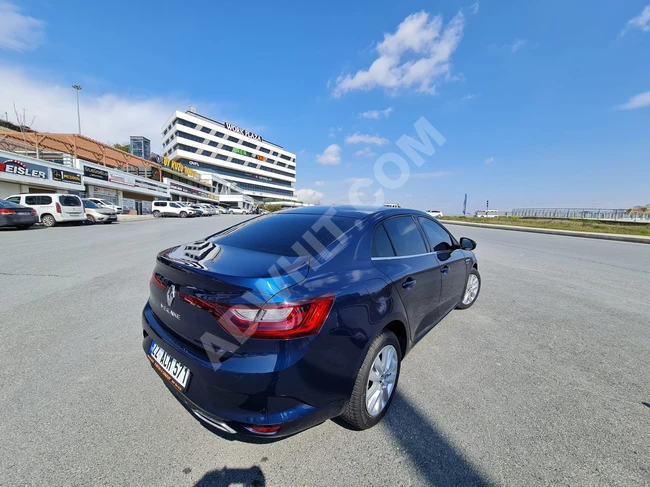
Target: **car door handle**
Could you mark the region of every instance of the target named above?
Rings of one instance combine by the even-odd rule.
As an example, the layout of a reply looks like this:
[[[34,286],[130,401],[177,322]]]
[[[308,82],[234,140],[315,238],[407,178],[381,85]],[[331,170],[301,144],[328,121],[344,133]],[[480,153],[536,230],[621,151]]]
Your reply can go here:
[[[446,265],[441,268],[441,272],[446,275],[448,274],[449,270],[449,266]]]
[[[409,278],[405,280],[402,284],[402,288],[411,290],[416,283],[416,280],[409,277]]]

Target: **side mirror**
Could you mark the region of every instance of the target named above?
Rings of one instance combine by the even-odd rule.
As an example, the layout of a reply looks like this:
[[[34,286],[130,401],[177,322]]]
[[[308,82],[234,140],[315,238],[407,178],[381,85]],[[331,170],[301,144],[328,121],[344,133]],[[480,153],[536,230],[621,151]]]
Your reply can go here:
[[[466,237],[462,237],[460,240],[460,248],[463,250],[470,250],[470,251],[475,249],[477,245],[476,242],[471,239]]]

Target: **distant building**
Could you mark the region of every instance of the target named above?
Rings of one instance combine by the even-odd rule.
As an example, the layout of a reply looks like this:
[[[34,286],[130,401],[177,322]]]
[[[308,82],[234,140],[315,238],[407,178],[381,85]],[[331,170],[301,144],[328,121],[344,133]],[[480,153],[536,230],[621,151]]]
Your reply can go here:
[[[150,141],[148,138],[141,136],[130,136],[130,151],[134,156],[142,158],[150,161],[151,154]]]
[[[225,122],[218,122],[196,113],[194,107],[190,107],[187,112],[175,111],[163,126],[162,137],[163,156],[177,163],[202,173],[211,173],[233,184],[246,195],[259,203],[268,198],[297,201],[295,192],[296,172],[296,155],[254,133]]]

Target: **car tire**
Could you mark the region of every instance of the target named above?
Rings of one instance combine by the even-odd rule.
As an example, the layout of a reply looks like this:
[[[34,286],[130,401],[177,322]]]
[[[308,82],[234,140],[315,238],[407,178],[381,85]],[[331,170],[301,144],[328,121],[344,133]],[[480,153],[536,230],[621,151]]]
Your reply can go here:
[[[401,365],[401,349],[400,344],[395,334],[388,330],[384,331],[374,339],[359,370],[351,396],[340,417],[346,424],[355,429],[360,430],[368,429],[380,422],[388,410],[394,397],[398,382]],[[388,375],[378,375],[379,370],[377,366],[383,362],[388,361],[389,368]],[[374,382],[371,378],[371,371],[374,376],[384,377]],[[370,398],[366,397],[372,389],[375,393]],[[388,398],[383,395],[387,392]]]
[[[93,225],[96,223],[96,219],[92,216],[91,215],[87,215],[87,223]]]
[[[17,225],[16,228],[18,228],[20,230],[24,230],[28,229],[33,225],[31,224],[25,224],[23,225]]]
[[[41,216],[41,223],[46,227],[52,227],[56,224],[56,220],[55,219],[52,215],[48,214],[45,214]]]
[[[181,212],[180,213],[180,217],[182,218],[186,218],[188,216],[187,212],[183,211]]]
[[[103,223],[107,224],[111,224],[114,222],[110,220],[107,220]]]
[[[160,218],[161,216],[161,215],[160,211],[154,211],[153,213],[153,217],[156,218]]]
[[[468,276],[467,282],[463,292],[462,299],[460,303],[457,307],[459,309],[466,309],[472,306],[476,301],[478,297],[481,287],[481,280],[479,272],[476,268],[472,268]]]

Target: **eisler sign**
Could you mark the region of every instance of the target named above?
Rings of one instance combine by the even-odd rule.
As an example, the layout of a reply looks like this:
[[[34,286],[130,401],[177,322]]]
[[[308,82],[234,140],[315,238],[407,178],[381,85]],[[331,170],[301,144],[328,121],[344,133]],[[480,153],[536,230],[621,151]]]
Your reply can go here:
[[[48,168],[43,166],[33,164],[13,159],[0,158],[0,172],[4,172],[21,176],[26,176],[41,179],[48,179]]]
[[[240,134],[258,141],[262,141],[262,137],[256,134],[229,123],[230,122],[224,122],[224,124],[225,128],[234,132]]]

